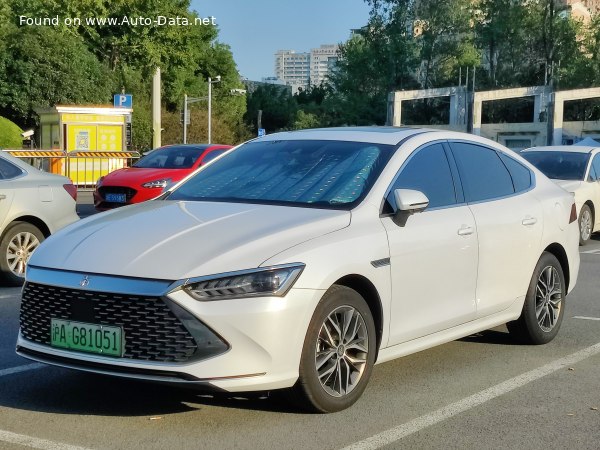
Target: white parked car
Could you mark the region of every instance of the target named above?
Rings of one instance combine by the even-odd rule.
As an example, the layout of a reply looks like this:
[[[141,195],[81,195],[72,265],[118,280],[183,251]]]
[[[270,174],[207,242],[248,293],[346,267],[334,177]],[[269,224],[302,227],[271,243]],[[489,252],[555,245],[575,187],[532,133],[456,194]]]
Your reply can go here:
[[[28,358],[59,366],[112,375],[195,385],[230,392],[290,389],[291,397],[310,410],[330,413],[347,407],[359,399],[376,364],[503,324],[522,341],[537,344],[549,342],[557,333],[564,314],[565,297],[574,287],[579,270],[578,231],[573,197],[511,151],[486,139],[460,133],[402,128],[371,127],[312,130],[274,134],[241,145],[210,163],[156,200],[88,218],[50,237],[31,258],[23,293],[17,353]]]
[[[79,219],[76,213],[76,201],[77,189],[67,177],[42,172],[8,153],[0,152],[0,283],[7,285],[19,285],[23,283],[26,265],[32,253],[44,239],[59,229]]]
[[[580,233],[580,245],[586,244],[593,232],[600,230],[600,180],[600,147],[570,145],[572,146],[555,146],[530,148],[522,151],[521,155],[546,175],[566,190],[574,193],[579,221]]]

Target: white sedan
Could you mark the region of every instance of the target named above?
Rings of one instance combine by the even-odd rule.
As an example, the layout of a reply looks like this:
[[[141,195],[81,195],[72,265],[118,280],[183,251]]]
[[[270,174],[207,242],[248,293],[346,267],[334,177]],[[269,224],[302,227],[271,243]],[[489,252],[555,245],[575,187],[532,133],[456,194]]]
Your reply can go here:
[[[554,339],[563,320],[566,295],[575,285],[579,269],[578,232],[574,198],[509,149],[485,139],[460,133],[402,128],[370,127],[311,130],[275,134],[251,141],[229,151],[154,200],[92,217],[70,226],[45,241],[31,259],[22,298],[17,353],[31,359],[70,368],[118,376],[191,385],[228,392],[288,389],[292,398],[307,410],[334,412],[352,405],[365,389],[374,365],[506,323],[513,336],[527,343],[542,344]]]
[[[0,278],[4,285],[19,285],[23,283],[26,265],[32,253],[46,237],[63,227],[79,219],[75,211],[77,189],[67,177],[45,173],[6,153],[0,151]]]
[[[573,145],[569,146],[555,146],[530,148],[522,151],[521,155],[559,185],[568,191],[574,193],[579,220],[580,236],[580,245],[585,245],[593,232],[600,230],[600,170],[600,147]]]

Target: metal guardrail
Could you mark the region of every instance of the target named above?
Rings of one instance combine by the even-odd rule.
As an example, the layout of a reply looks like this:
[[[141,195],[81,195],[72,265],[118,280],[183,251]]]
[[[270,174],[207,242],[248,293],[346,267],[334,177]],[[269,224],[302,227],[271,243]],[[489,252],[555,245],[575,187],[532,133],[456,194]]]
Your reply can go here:
[[[94,189],[98,178],[120,168],[130,167],[134,161],[140,158],[140,153],[132,151],[77,151],[67,152],[59,150],[30,150],[4,149],[3,151],[23,160],[29,164],[41,170],[66,176],[70,178],[80,191],[90,191]]]

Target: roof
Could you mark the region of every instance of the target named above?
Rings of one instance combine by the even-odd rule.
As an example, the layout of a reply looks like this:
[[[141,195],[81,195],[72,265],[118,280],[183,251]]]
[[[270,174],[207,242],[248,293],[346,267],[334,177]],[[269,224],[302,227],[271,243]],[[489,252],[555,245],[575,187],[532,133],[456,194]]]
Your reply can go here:
[[[581,153],[588,154],[592,152],[597,149],[600,149],[600,147],[581,146],[573,145],[566,145],[562,146],[555,146],[535,147],[529,148],[521,151],[521,153],[530,152],[558,152]]]
[[[331,128],[311,129],[270,134],[260,138],[257,140],[264,141],[289,140],[331,140],[344,141],[367,142],[381,144],[396,145],[404,139],[411,136],[427,131],[440,131],[434,130],[403,127],[374,127],[345,127]]]

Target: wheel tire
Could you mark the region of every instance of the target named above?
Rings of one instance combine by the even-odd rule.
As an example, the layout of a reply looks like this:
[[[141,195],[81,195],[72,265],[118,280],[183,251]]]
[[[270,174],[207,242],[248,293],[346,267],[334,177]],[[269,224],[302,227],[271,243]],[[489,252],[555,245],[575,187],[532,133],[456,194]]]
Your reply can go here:
[[[509,332],[521,342],[536,345],[548,343],[555,337],[559,330],[564,314],[566,290],[566,285],[563,270],[557,258],[550,253],[544,252],[536,266],[528,289],[521,315],[517,320],[507,324]],[[545,286],[553,286],[549,289]]]
[[[584,204],[581,208],[579,215],[579,225],[580,237],[579,242],[581,246],[585,245],[589,240],[591,236],[593,228],[593,215],[589,206]]]
[[[23,284],[25,273],[26,264],[31,254],[44,239],[44,235],[37,227],[25,222],[15,222],[8,227],[2,236],[0,243],[0,277],[4,284],[12,286],[19,286]]]
[[[376,347],[376,334],[374,322],[369,308],[362,296],[352,289],[342,286],[333,286],[325,294],[318,305],[310,322],[305,339],[299,367],[299,380],[288,393],[294,403],[306,411],[323,413],[336,412],[347,408],[357,401],[365,389],[371,374],[375,359]],[[345,335],[337,332],[333,322],[339,324],[341,330],[348,317],[351,313],[350,321]],[[317,366],[317,353],[321,353],[321,366]],[[361,348],[347,346],[348,342],[353,342]]]

